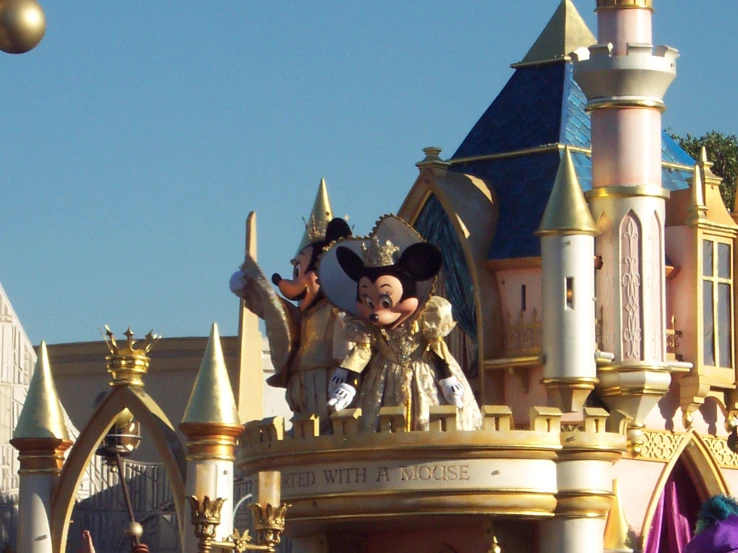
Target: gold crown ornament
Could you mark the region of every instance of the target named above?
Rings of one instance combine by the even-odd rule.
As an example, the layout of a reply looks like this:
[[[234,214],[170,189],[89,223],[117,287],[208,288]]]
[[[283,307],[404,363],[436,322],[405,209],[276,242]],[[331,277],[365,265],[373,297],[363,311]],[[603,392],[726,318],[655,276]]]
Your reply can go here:
[[[324,239],[326,234],[327,224],[331,215],[329,212],[325,212],[325,217],[317,218],[314,212],[306,222],[303,217],[303,219],[309,243],[313,243]]]
[[[390,240],[386,240],[382,245],[376,233],[369,240],[367,246],[367,242],[362,243],[362,250],[365,266],[372,267],[381,267],[394,265],[397,261],[400,248],[394,244]]]
[[[127,340],[123,345],[118,344],[112,331],[106,324],[103,336],[111,355],[106,356],[107,369],[113,378],[110,386],[143,386],[142,376],[147,373],[150,360],[147,355],[161,337],[150,331],[145,337],[142,347],[135,347],[140,342],[133,339],[134,333],[128,328],[124,334]]]

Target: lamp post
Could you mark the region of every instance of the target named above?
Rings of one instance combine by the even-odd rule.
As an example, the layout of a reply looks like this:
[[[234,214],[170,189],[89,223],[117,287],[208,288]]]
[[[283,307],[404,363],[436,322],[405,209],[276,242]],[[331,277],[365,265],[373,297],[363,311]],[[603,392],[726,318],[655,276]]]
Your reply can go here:
[[[140,425],[133,417],[129,410],[125,409],[120,414],[96,451],[96,454],[102,457],[105,463],[118,473],[119,482],[126,506],[129,522],[125,530],[125,534],[132,542],[133,551],[148,551],[148,549],[139,542],[143,534],[143,528],[135,519],[130,495],[125,478],[123,458],[131,454],[138,446],[141,440]]]

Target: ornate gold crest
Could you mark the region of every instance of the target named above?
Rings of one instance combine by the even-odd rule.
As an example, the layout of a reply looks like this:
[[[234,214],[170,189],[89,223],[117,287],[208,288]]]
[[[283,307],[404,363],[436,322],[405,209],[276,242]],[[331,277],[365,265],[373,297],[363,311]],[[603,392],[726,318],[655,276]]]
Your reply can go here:
[[[386,240],[383,245],[377,236],[373,235],[368,242],[362,243],[362,250],[365,265],[369,267],[380,267],[394,265],[397,261],[400,248],[394,244],[390,240]]]

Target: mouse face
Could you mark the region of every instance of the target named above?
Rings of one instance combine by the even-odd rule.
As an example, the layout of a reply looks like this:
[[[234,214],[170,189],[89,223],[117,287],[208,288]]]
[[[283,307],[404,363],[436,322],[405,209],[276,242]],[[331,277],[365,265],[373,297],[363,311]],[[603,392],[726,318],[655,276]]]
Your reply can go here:
[[[328,244],[338,239],[351,236],[351,229],[343,219],[335,218],[328,224],[325,238],[306,246],[292,261],[292,278],[282,278],[278,273],[272,276],[273,283],[277,286],[284,297],[290,300],[299,302],[299,309],[304,312],[312,306],[320,296],[320,287],[316,270],[319,258]]]
[[[317,296],[320,288],[317,282],[317,274],[312,261],[315,249],[311,244],[305,248],[292,260],[293,270],[291,279],[284,278],[280,278],[276,284],[280,291],[287,299],[300,302],[300,307],[311,305]]]
[[[385,328],[395,328],[407,320],[417,312],[420,306],[420,301],[417,296],[417,283],[432,279],[441,269],[441,258],[439,250],[430,244],[420,242],[407,247],[394,265],[371,267],[365,265],[363,259],[348,247],[339,246],[336,252],[337,259],[342,269],[357,285],[356,305],[358,314],[373,325]]]
[[[406,298],[405,293],[406,287],[399,277],[389,274],[379,275],[373,282],[367,275],[361,278],[358,285],[357,309],[361,317],[378,326],[385,327],[394,327],[399,325],[412,315],[418,308],[419,302],[417,298],[412,296]]]

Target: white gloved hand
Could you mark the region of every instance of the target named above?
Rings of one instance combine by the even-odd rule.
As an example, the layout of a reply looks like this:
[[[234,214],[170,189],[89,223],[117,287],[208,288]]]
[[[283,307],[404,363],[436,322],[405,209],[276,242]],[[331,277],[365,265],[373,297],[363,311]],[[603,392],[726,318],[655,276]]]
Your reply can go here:
[[[464,389],[462,385],[454,375],[445,379],[441,379],[439,383],[441,387],[443,395],[449,405],[453,405],[457,408],[463,407],[462,396],[463,398]]]
[[[243,291],[246,286],[247,282],[245,275],[242,271],[238,270],[230,277],[229,285],[231,292],[240,297],[241,297]]]
[[[333,397],[334,394],[340,385],[341,384],[347,381],[349,370],[340,367],[335,370],[333,375],[329,382],[328,387],[328,393],[329,397]]]
[[[327,402],[327,406],[335,411],[341,411],[350,405],[356,394],[356,389],[352,386],[344,382],[338,385]]]

